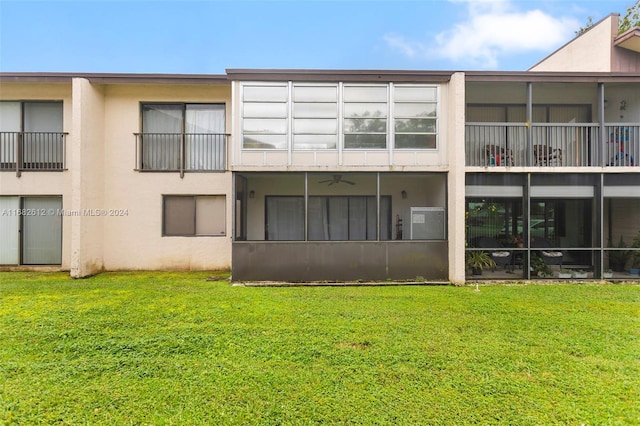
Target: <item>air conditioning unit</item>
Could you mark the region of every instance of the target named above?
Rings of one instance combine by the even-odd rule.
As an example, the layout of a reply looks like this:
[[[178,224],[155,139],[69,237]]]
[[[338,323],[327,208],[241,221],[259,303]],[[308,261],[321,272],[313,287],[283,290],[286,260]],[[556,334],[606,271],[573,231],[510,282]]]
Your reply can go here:
[[[410,207],[408,220],[404,221],[408,226],[408,232],[406,237],[411,240],[446,240],[446,220],[445,209],[442,207]]]

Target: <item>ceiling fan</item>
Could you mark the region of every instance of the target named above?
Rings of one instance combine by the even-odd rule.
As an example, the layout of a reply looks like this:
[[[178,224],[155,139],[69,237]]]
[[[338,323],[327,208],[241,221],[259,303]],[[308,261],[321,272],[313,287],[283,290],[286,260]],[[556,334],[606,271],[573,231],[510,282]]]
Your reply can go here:
[[[324,180],[319,182],[320,184],[324,183],[328,183],[328,187],[334,184],[345,183],[351,185],[355,185],[355,183],[347,180],[342,179],[342,175],[338,174],[334,174],[332,179]]]

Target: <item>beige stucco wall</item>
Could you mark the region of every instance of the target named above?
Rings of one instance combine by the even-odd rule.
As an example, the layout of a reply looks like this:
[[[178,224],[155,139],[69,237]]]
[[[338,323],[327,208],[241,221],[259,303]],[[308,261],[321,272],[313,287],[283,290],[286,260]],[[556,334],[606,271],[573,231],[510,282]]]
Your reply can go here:
[[[53,195],[62,196],[63,209],[69,208],[71,201],[71,172],[69,170],[60,172],[23,172],[18,179],[15,172],[4,171],[0,173],[0,195]],[[70,160],[69,148],[72,129],[72,105],[71,84],[63,83],[12,83],[3,82],[0,86],[0,100],[7,101],[42,100],[54,100],[63,102],[63,131],[71,133],[67,138],[67,152],[66,163],[69,168]],[[62,260],[61,269],[69,270],[71,262],[71,218],[63,216],[62,233]]]
[[[144,102],[182,102],[230,104],[230,88],[226,86],[200,85],[145,85],[123,84],[119,85],[109,85],[104,88],[104,149],[102,153],[105,173],[104,186],[104,209],[116,211],[122,215],[100,218],[104,226],[103,247],[104,268],[108,270],[127,269],[184,269],[211,270],[231,267],[232,205],[232,193],[231,172],[199,173],[186,173],[183,179],[176,173],[135,172],[135,133],[141,131],[140,104]],[[226,236],[206,237],[162,237],[162,195],[180,195],[226,195]],[[226,110],[227,129],[230,129],[230,111]]]
[[[587,31],[574,39],[532,67],[529,71],[554,71],[601,72],[612,72],[612,41],[617,33],[619,15],[610,15],[592,27]]]

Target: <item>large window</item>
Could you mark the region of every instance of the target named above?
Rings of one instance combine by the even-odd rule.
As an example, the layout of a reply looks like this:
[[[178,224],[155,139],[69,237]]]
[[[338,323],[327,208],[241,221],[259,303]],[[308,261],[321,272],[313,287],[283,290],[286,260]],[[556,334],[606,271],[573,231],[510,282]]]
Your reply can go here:
[[[142,104],[142,132],[139,137],[140,162],[138,166],[141,170],[170,171],[199,171],[224,170],[225,166],[226,147],[225,124],[225,106],[221,104]]]
[[[15,169],[24,170],[64,170],[64,158],[63,103],[59,101],[31,101],[27,102],[1,101],[0,106],[0,170],[11,170]]]
[[[389,149],[389,144],[397,149],[437,149],[439,89],[437,85],[415,84],[300,83],[246,83],[241,85],[241,128],[244,149],[319,150],[337,149],[352,150],[374,150]]]
[[[163,201],[163,236],[222,236],[226,235],[226,204],[224,195],[186,195],[165,195]]]
[[[26,197],[14,196],[0,196],[0,259],[0,265],[60,265],[62,260],[62,216],[60,212],[62,208],[62,196],[30,196]]]

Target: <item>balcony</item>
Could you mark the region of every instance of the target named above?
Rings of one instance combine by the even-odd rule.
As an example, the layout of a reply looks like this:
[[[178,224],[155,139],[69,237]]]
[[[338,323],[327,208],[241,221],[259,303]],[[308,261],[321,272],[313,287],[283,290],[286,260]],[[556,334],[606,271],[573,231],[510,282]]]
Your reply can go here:
[[[66,169],[65,156],[66,158],[66,139],[67,133],[59,132],[0,132],[0,171],[15,171],[19,178],[22,171],[62,171]]]
[[[144,172],[179,172],[182,178],[185,172],[203,172],[222,171],[226,170],[226,160],[227,134],[191,133],[135,133],[136,139],[136,170]]]
[[[465,140],[466,165],[473,167],[603,167],[637,166],[640,159],[640,124],[618,123],[607,124],[603,127],[592,123],[533,123],[529,125],[522,123],[482,123],[466,123]]]

